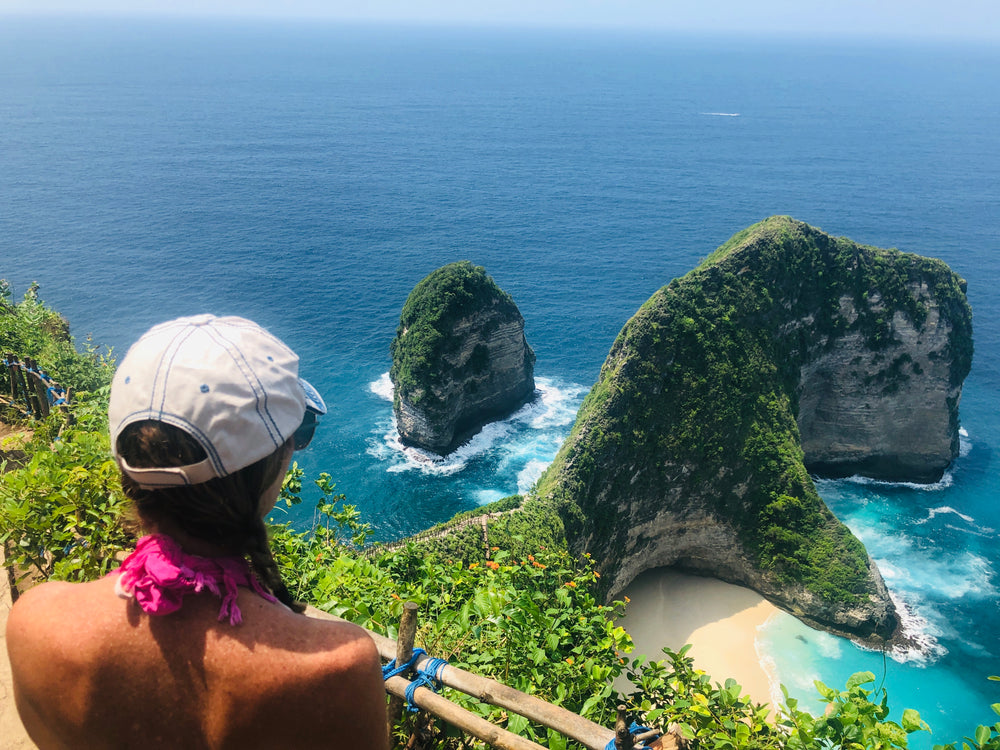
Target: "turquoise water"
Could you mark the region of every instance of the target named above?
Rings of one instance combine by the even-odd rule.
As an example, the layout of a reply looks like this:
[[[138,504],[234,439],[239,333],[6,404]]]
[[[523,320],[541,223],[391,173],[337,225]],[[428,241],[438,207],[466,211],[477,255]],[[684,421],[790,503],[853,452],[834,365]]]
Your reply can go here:
[[[0,273],[20,292],[35,278],[45,300],[68,316],[79,340],[89,334],[120,352],[146,328],[169,317],[203,311],[246,315],[271,328],[303,356],[303,373],[321,389],[332,408],[303,463],[309,472],[328,471],[384,541],[407,535],[481,503],[528,488],[557,450],[620,327],[655,290],[689,269],[735,232],[771,214],[789,214],[840,236],[943,258],[968,279],[978,348],[961,407],[968,449],[943,484],[929,488],[822,482],[820,492],[866,543],[926,645],[922,651],[886,661],[894,705],[919,708],[936,729],[935,739],[951,738],[992,717],[988,705],[998,698],[984,676],[1000,672],[996,587],[998,510],[993,453],[1000,444],[1000,301],[995,294],[1000,278],[1000,56],[978,46],[453,29],[180,22],[7,20],[0,24]],[[445,463],[429,462],[397,445],[387,393],[388,349],[406,294],[429,271],[460,258],[482,265],[520,305],[543,399],[482,435]],[[832,685],[860,667],[881,673],[882,657],[779,620],[768,634],[782,679],[795,687],[815,673]]]

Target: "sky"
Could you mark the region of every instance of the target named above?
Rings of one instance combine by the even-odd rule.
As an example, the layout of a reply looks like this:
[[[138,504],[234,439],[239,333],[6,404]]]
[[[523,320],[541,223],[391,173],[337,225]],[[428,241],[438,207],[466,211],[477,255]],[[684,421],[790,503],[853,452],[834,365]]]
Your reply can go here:
[[[0,14],[87,15],[148,15],[252,17],[370,22],[547,27],[630,28],[668,31],[910,37],[938,37],[1000,40],[1000,1],[996,0],[0,0]]]

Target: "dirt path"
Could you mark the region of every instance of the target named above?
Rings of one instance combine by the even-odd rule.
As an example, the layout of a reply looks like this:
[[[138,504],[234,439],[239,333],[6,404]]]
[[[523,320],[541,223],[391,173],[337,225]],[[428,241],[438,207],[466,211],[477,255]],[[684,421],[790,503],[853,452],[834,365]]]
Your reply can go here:
[[[8,614],[12,605],[12,597],[2,548],[0,548],[0,750],[36,750],[36,746],[28,737],[18,716],[14,702],[11,674],[6,645],[6,626]]]

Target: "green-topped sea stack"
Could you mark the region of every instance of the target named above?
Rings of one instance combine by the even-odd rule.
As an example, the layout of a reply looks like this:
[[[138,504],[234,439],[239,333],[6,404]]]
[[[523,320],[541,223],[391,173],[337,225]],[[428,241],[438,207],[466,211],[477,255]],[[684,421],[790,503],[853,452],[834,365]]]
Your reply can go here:
[[[443,266],[419,282],[410,294],[402,310],[396,335],[391,345],[392,364],[390,376],[394,386],[394,409],[401,441],[441,455],[449,453],[491,421],[507,416],[534,396],[533,366],[536,358],[524,335],[524,320],[509,294],[500,289],[482,267],[463,261]]]
[[[556,507],[572,551],[593,553],[610,595],[619,592],[641,571],[666,565],[748,586],[809,623],[863,639],[893,637],[899,620],[878,569],[859,540],[831,514],[817,493],[809,471],[841,475],[857,473],[897,480],[930,481],[939,477],[958,451],[958,403],[972,357],[971,315],[963,281],[940,260],[855,244],[786,217],[773,217],[734,236],[694,270],[657,291],[621,330],[571,433],[524,509]]]

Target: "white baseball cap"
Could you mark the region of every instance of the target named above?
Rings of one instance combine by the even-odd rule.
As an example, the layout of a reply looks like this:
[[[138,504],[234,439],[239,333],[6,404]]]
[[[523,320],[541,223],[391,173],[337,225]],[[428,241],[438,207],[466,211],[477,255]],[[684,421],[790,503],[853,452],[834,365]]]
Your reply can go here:
[[[225,477],[273,453],[302,428],[296,438],[296,447],[303,447],[302,431],[310,434],[317,415],[326,414],[326,406],[316,389],[298,376],[299,357],[281,341],[253,322],[239,317],[218,317],[207,314],[173,320],[153,327],[131,347],[117,369],[110,391],[109,420],[112,450],[120,469],[145,489],[202,483],[216,477]],[[180,467],[139,468],[130,466],[117,452],[117,439],[127,425],[146,420],[160,421],[182,429],[204,448],[208,458],[198,463]]]

